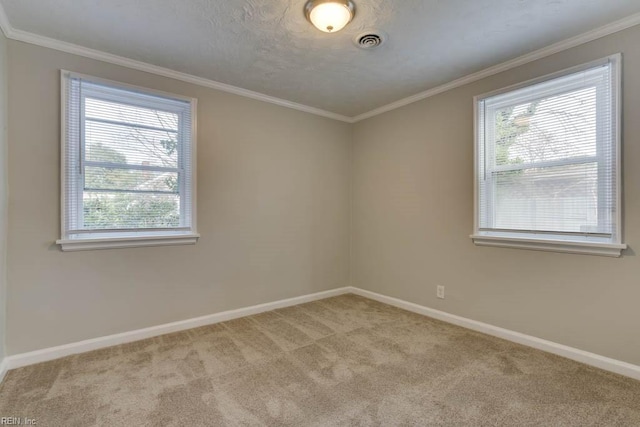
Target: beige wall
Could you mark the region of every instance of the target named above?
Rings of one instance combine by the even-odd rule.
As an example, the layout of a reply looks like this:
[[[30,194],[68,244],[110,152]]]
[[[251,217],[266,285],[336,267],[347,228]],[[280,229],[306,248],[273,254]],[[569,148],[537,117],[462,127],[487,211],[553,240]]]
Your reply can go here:
[[[521,67],[468,85],[351,126],[224,93],[14,41],[9,41],[9,155],[11,192],[9,202],[7,353],[13,354],[348,285],[367,289],[640,365],[640,309],[640,263],[634,251],[640,236],[640,79],[640,51],[636,48],[640,26]],[[469,238],[473,223],[473,96],[618,52],[624,53],[624,236],[631,249],[620,259],[494,248],[475,247]],[[199,98],[198,224],[202,239],[196,246],[112,250],[64,253],[53,243],[59,236],[59,68]],[[435,299],[435,286],[446,285],[446,300]]]
[[[7,99],[8,95],[7,76],[7,65],[8,61],[7,44],[7,40],[0,30],[0,360],[5,356],[6,320],[6,252],[7,230],[7,119]]]
[[[9,178],[11,183],[8,276],[8,354],[14,354],[223,311],[348,285],[350,148],[351,126],[343,123],[201,87],[10,40]],[[60,234],[59,201],[60,68],[198,98],[198,229],[202,237],[196,246],[143,248],[63,253],[54,243]]]
[[[640,365],[640,261],[636,253],[640,239],[640,48],[640,25],[633,28],[504,73],[470,84],[357,124],[354,130],[353,166],[353,236],[352,271],[353,285],[452,313]],[[621,259],[498,248],[476,247],[469,238],[473,228],[473,96],[616,53],[623,52],[624,116],[624,237],[630,248]],[[446,300],[436,299],[436,285],[446,285]]]

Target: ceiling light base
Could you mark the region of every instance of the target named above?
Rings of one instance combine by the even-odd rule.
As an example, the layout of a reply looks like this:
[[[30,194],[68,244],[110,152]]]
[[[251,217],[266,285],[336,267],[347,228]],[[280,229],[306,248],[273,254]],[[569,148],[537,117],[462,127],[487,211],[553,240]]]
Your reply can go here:
[[[339,31],[345,27],[352,20],[355,15],[355,3],[351,0],[310,0],[305,4],[304,11],[307,20],[320,30],[324,32],[331,33]]]

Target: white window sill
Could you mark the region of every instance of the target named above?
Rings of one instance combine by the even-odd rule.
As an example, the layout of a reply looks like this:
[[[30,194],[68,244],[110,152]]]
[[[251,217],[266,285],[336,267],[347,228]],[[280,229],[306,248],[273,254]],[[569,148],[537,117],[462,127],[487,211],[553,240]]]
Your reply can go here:
[[[200,236],[199,234],[178,234],[174,235],[137,236],[119,237],[87,238],[64,239],[58,240],[55,242],[61,246],[62,251],[76,251],[123,248],[176,245],[186,245],[195,244]]]
[[[623,250],[627,248],[627,244],[621,244],[594,242],[569,241],[549,239],[527,238],[475,234],[470,236],[475,244],[479,246],[488,246],[545,251],[602,256],[611,257],[620,257]]]

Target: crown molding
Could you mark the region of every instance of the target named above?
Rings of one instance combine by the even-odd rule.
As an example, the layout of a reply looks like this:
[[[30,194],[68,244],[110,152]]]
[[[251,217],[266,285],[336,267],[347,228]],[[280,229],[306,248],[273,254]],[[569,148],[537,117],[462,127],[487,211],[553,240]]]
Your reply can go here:
[[[13,28],[9,21],[2,5],[0,3],[0,26],[6,37],[10,39],[64,52],[117,65],[201,86],[284,107],[343,122],[352,123],[352,118],[332,112],[279,98],[231,85],[177,71],[124,57],[58,40]]]
[[[309,106],[189,74],[112,54],[16,29],[12,27],[0,2],[0,27],[7,38],[93,59],[205,87],[324,117],[352,124],[405,106],[462,86],[555,54],[640,24],[640,13],[631,15],[622,19],[513,59],[416,94],[377,108],[365,113],[351,117]]]
[[[638,13],[598,28],[529,53],[519,57],[485,69],[411,96],[391,103],[359,115],[352,118],[352,122],[355,123],[402,107],[433,96],[494,75],[555,54],[640,24],[640,13]]]

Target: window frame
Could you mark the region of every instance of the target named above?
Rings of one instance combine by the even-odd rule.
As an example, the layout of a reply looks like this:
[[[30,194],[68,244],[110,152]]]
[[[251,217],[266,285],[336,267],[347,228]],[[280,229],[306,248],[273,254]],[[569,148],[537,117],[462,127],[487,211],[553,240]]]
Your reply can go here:
[[[196,183],[197,173],[197,99],[133,85],[64,70],[60,70],[61,86],[61,165],[60,174],[61,196],[61,238],[56,241],[63,251],[72,251],[135,247],[196,244],[200,236],[197,232],[197,187]],[[115,232],[111,230],[90,230],[79,232],[68,228],[69,224],[68,219],[73,204],[68,189],[72,189],[82,195],[83,183],[77,181],[69,182],[67,174],[67,158],[72,148],[68,146],[67,136],[68,128],[68,108],[70,100],[68,94],[69,85],[72,78],[78,78],[92,83],[101,84],[121,90],[187,102],[190,106],[191,121],[176,132],[182,132],[190,126],[191,135],[190,142],[190,177],[180,180],[180,189],[178,193],[182,198],[187,191],[185,184],[188,180],[191,184],[189,189],[191,214],[189,227],[181,226],[169,229],[134,229]],[[180,207],[181,223],[185,214],[185,206],[181,201]],[[74,149],[80,153],[84,151],[84,142]],[[79,158],[77,163],[86,169],[87,164]],[[83,112],[81,108],[79,120],[84,121]],[[132,106],[137,104],[133,101],[124,101]],[[180,160],[175,169],[179,171],[181,167]],[[144,167],[133,169],[138,170],[149,169]],[[184,151],[184,144],[181,144],[180,150]],[[183,153],[181,160],[186,161]],[[83,207],[81,201],[79,210]],[[183,170],[183,174],[189,173]]]
[[[622,103],[622,55],[618,53],[613,55],[503,88],[473,97],[474,113],[474,229],[471,238],[476,245],[580,254],[619,257],[628,245],[622,243],[622,178],[621,137]],[[615,229],[611,238],[596,238],[546,232],[534,233],[480,229],[481,210],[480,197],[480,182],[484,177],[485,159],[480,155],[488,150],[480,130],[485,128],[484,113],[480,107],[483,100],[569,75],[579,73],[606,64],[612,64],[612,92],[613,96],[612,139],[615,147],[610,147],[615,157],[615,174],[613,178],[616,184],[615,199],[616,208]],[[536,163],[520,166],[512,166],[504,170],[533,168]],[[559,165],[568,164],[578,164],[575,159],[564,161],[549,161]],[[597,141],[598,147],[595,159],[601,155],[601,143]],[[599,173],[602,165],[597,161]]]

